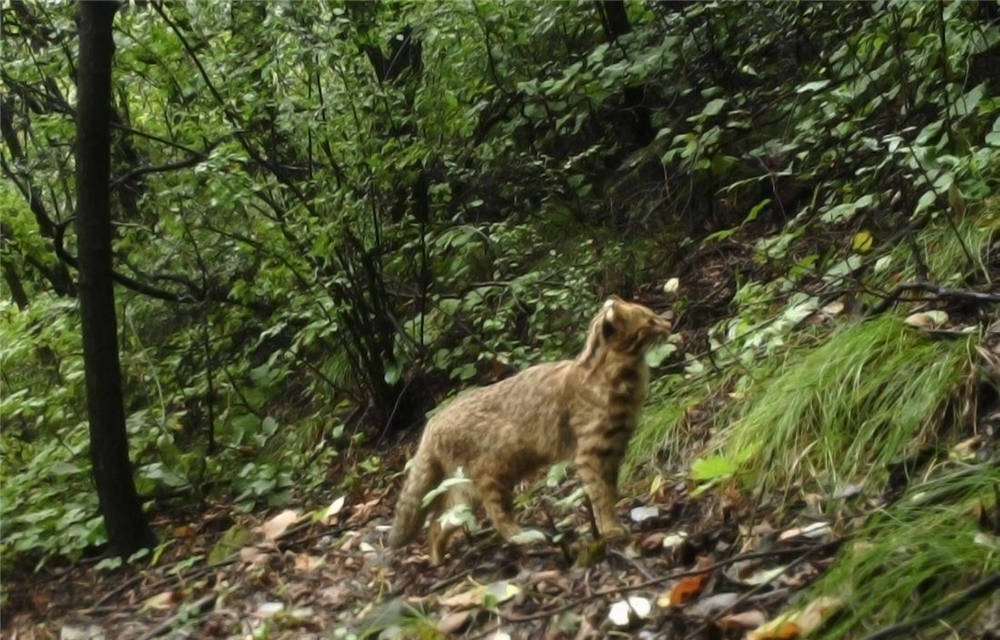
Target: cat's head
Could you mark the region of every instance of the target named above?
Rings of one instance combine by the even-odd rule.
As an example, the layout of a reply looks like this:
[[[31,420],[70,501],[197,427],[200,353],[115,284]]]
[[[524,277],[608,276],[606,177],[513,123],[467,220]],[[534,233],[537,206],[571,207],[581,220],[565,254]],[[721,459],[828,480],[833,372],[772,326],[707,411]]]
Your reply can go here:
[[[673,328],[672,313],[659,314],[640,304],[627,302],[616,296],[611,296],[603,305],[600,315],[600,330],[602,337],[612,349],[620,352],[640,355],[666,338]]]
[[[659,314],[640,304],[627,302],[616,296],[611,296],[603,305],[600,311],[592,320],[586,346],[580,359],[587,362],[597,350],[605,349],[622,354],[641,356],[647,351],[667,338],[673,328],[672,313]]]

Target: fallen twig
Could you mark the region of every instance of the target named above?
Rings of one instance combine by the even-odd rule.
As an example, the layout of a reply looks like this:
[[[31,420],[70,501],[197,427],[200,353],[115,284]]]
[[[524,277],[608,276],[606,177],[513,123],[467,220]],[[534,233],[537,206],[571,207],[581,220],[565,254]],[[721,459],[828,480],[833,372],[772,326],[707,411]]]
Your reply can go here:
[[[698,636],[712,624],[723,616],[733,611],[735,608],[759,595],[759,592],[770,585],[770,581],[757,585],[744,593],[728,606],[719,611],[713,615],[711,620],[705,622],[686,636],[684,640],[690,640]],[[783,575],[806,560],[822,547],[811,548],[784,567],[780,575]]]
[[[428,588],[425,593],[430,594],[447,587],[462,580],[476,571],[480,567],[474,566],[437,581]]]
[[[176,614],[168,618],[139,637],[139,640],[150,640],[170,632],[179,623],[187,621],[204,613],[213,605],[219,595],[214,592],[205,596],[186,606],[182,605]]]
[[[521,615],[500,613],[500,617],[507,622],[525,622],[549,617],[577,607],[591,600],[601,597],[645,588],[658,585],[671,580],[702,574],[740,561],[786,555],[803,554],[803,547],[797,547],[740,554],[724,560],[705,566],[689,570],[675,572],[633,585],[622,585],[597,590],[586,596],[575,599],[557,607],[526,615]],[[814,547],[808,550],[808,555],[826,549],[834,549],[842,545],[843,539],[837,539]]]
[[[656,578],[644,566],[631,557],[626,553],[617,549],[609,549],[607,553],[622,559],[639,573],[647,580],[651,580]]]
[[[935,298],[956,300],[971,301],[982,303],[995,303],[1000,302],[1000,294],[987,293],[969,290],[942,287],[926,281],[919,281],[910,283],[902,283],[893,288],[871,311],[869,315],[876,315],[885,311],[895,304],[903,293],[910,291],[920,291],[932,294]]]
[[[91,610],[99,608],[113,598],[131,587],[140,583],[143,577],[143,573],[139,572],[134,576],[123,582],[100,598],[93,606],[87,609]]]

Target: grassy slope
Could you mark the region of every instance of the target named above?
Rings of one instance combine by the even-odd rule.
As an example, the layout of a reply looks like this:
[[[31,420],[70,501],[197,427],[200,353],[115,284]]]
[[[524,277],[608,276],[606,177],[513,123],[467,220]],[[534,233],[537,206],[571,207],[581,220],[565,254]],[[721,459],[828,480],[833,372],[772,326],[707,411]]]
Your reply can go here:
[[[824,594],[844,602],[839,614],[823,629],[822,637],[861,637],[875,629],[924,615],[980,578],[1000,571],[1000,538],[996,527],[998,470],[991,418],[995,395],[983,352],[996,347],[988,328],[995,310],[932,301],[929,306],[953,313],[944,333],[929,332],[906,325],[903,312],[920,310],[914,305],[873,317],[843,313],[821,321],[794,323],[773,348],[762,345],[727,350],[723,340],[716,351],[733,355],[716,369],[688,364],[688,374],[661,376],[644,424],[634,440],[628,468],[633,481],[667,468],[703,485],[705,499],[713,500],[716,491],[738,488],[750,499],[776,505],[776,513],[790,526],[805,500],[819,503],[812,515],[832,521],[835,535],[848,539],[836,562],[802,598],[804,602]],[[925,229],[917,237],[931,270],[955,287],[984,288],[976,283],[989,278],[989,255],[995,222],[990,215],[963,220],[956,233],[943,224]],[[957,607],[942,621],[961,635],[982,627],[991,599],[978,599]],[[916,280],[916,268],[899,249],[886,249],[900,267],[892,277],[894,282]],[[891,288],[885,275],[869,271],[866,280],[884,291]],[[837,496],[847,486],[861,492],[850,502]],[[946,628],[930,621],[919,630],[938,635]],[[733,321],[727,317],[708,332],[717,335]],[[790,303],[771,307],[776,316],[787,314]],[[977,257],[970,265],[957,238]],[[734,304],[733,318],[748,311]]]

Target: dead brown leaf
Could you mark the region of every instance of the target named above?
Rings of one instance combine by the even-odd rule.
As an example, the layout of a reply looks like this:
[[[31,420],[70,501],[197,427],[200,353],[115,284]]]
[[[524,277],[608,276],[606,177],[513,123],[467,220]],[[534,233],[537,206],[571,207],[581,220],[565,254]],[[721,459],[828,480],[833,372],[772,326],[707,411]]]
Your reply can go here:
[[[764,612],[757,610],[749,610],[739,613],[726,615],[720,618],[716,623],[724,632],[749,630],[754,629],[765,623],[766,619]]]
[[[169,590],[150,597],[144,603],[144,607],[159,610],[163,610],[173,608],[181,599],[181,595],[179,591],[175,590]]]
[[[297,511],[290,509],[286,509],[263,524],[257,529],[264,537],[267,540],[273,542],[282,536],[290,526],[299,520],[300,516]]]
[[[294,559],[294,567],[297,572],[302,573],[307,573],[312,571],[320,566],[324,563],[324,558],[303,553],[301,554],[297,554]]]
[[[370,519],[374,510],[381,501],[381,495],[371,500],[358,505],[354,509],[346,524],[352,526],[365,522]]]
[[[927,331],[939,328],[948,322],[949,317],[946,311],[940,310],[931,310],[933,311],[920,312],[909,315],[904,319],[904,323],[910,326]]]
[[[784,613],[771,621],[759,627],[747,635],[747,640],[794,640],[810,633],[817,629],[826,619],[840,607],[842,603],[839,599],[831,597],[818,597],[803,608]]]
[[[476,585],[472,588],[441,599],[439,603],[443,606],[458,609],[466,609],[482,605],[486,597],[490,596],[496,603],[503,603],[521,592],[520,588],[508,581],[500,581],[487,585]]]
[[[241,561],[248,564],[259,565],[266,564],[268,555],[265,551],[255,546],[248,546],[240,549],[239,553],[239,557]]]
[[[451,634],[457,632],[467,624],[471,616],[471,610],[464,610],[447,614],[436,625],[439,632],[445,634]]]
[[[647,552],[652,552],[661,548],[663,540],[666,536],[665,532],[654,532],[644,537],[640,542],[640,547]]]
[[[701,592],[710,576],[710,572],[706,572],[696,575],[680,579],[672,588],[669,593],[669,604],[672,606],[681,606],[689,602]]]

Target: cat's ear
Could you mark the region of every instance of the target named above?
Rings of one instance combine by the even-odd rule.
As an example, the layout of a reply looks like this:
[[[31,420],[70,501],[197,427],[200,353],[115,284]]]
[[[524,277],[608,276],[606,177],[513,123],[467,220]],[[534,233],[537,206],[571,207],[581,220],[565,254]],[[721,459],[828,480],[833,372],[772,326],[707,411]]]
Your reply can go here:
[[[602,333],[605,338],[609,337],[614,333],[616,316],[614,308],[614,302],[609,299],[605,304],[605,308],[602,320]]]

